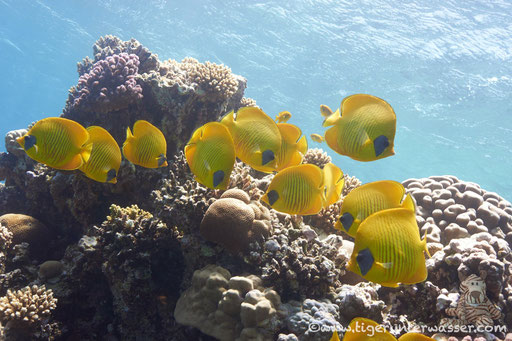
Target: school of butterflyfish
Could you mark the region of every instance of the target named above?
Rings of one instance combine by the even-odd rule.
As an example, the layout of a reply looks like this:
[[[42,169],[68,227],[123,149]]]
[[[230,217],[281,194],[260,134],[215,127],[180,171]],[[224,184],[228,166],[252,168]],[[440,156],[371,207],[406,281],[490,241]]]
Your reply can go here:
[[[261,200],[276,211],[296,215],[313,215],[340,200],[344,185],[344,172],[331,162],[321,168],[312,164],[301,164],[308,149],[307,140],[298,126],[288,123],[293,115],[288,111],[282,111],[273,119],[257,107],[243,107],[224,116],[217,122],[209,122],[195,130],[184,148],[185,158],[197,182],[211,189],[227,189],[236,158],[258,171],[275,174]],[[340,215],[335,227],[354,238],[354,250],[346,268],[370,281],[394,288],[400,284],[414,284],[425,280],[427,276],[424,253],[428,254],[425,237],[421,239],[416,221],[414,201],[401,184],[394,181],[384,180],[365,184],[353,190],[343,199]],[[140,120],[126,130],[126,139],[121,150],[109,132],[98,126],[84,127],[70,119],[51,117],[40,120],[23,136],[17,140],[29,157],[50,167],[62,170],[79,170],[94,181],[116,183],[122,155],[133,164],[148,168],[167,167],[166,141],[162,132],[148,121]],[[354,94],[343,99],[339,108],[333,112],[326,104],[319,107],[324,127],[329,127],[323,135],[313,133],[310,138],[317,143],[325,142],[333,151],[359,161],[373,161],[394,155],[394,140],[396,128],[396,116],[391,106],[385,100],[366,94]]]

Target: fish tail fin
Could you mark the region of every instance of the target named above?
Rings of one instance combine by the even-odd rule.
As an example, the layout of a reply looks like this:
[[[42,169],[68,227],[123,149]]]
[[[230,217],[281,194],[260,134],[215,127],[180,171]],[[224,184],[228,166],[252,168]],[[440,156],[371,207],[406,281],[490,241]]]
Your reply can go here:
[[[334,125],[338,122],[339,119],[341,119],[341,116],[339,108],[333,113],[333,114],[325,118],[322,124],[323,127],[326,127]]]
[[[414,200],[412,197],[410,193],[408,193],[405,198],[402,202],[401,205],[402,207],[412,211],[415,212],[415,205]]]
[[[89,162],[88,161],[91,155],[93,144],[94,143],[90,142],[83,146],[82,147],[80,154],[83,160],[83,163]]]
[[[426,253],[429,258],[431,258],[431,256],[428,250],[427,243],[427,232],[425,232],[423,239],[421,241],[421,245],[423,249]]]

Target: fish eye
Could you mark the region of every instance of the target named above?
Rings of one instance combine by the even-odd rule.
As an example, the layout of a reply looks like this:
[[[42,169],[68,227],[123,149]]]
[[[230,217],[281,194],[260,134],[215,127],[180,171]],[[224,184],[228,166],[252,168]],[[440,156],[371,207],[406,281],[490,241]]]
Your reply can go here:
[[[268,192],[267,197],[268,197],[270,206],[272,206],[279,198],[279,196],[277,192],[278,191],[272,190]]]

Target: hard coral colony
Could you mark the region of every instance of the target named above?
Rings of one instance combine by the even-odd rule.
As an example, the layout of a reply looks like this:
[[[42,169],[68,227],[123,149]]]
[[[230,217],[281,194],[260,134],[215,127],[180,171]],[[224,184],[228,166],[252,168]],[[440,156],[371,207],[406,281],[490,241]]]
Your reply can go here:
[[[72,87],[62,117],[42,119],[30,127],[6,134],[7,151],[0,156],[0,229],[0,335],[6,339],[75,340],[201,340],[208,336],[221,340],[368,340],[369,334],[342,332],[349,325],[381,327],[380,337],[395,340],[511,339],[506,329],[478,330],[461,327],[512,326],[512,205],[497,194],[451,176],[411,179],[398,183],[386,180],[364,185],[335,166],[327,153],[320,149],[307,149],[307,142],[289,111],[282,110],[273,120],[252,100],[243,96],[247,81],[223,65],[189,59],[163,61],[134,39],[127,41],[107,35],[94,44],[94,59],[85,58],[78,66],[78,86]],[[328,129],[324,139],[332,150],[360,161],[371,161],[394,155],[396,116],[388,102],[370,95],[358,94],[345,98],[335,112],[325,105],[319,107]],[[325,136],[316,133],[312,139],[321,144]],[[424,252],[433,256],[425,261]]]

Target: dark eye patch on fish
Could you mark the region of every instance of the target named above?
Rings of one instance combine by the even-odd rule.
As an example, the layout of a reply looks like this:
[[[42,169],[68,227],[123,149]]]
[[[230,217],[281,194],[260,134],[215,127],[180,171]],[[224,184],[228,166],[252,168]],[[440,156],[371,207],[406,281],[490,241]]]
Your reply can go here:
[[[389,141],[387,137],[383,135],[381,135],[374,139],[374,148],[376,156],[378,156],[382,154],[386,148],[390,145]]]
[[[354,217],[349,212],[345,212],[340,218],[340,222],[345,230],[348,232],[353,223],[354,219]]]
[[[262,154],[262,165],[265,165],[270,162],[274,160],[275,158],[274,152],[271,150],[265,150]]]
[[[374,262],[374,258],[371,252],[371,251],[367,248],[360,251],[357,256],[356,259],[357,262],[361,271],[361,274],[364,276],[368,273],[372,266]]]
[[[218,186],[224,179],[224,171],[220,170],[217,170],[213,175],[213,186],[214,188]]]
[[[158,166],[161,167],[167,160],[164,154],[160,154],[158,158]]]
[[[116,179],[117,174],[115,169],[110,169],[107,173],[107,179],[106,181],[108,182],[114,179],[115,177]]]
[[[24,139],[25,145],[24,143],[24,148],[25,150],[29,150],[32,147],[37,143],[37,140],[35,136],[31,135],[26,135]]]
[[[277,191],[273,190],[271,190],[267,195],[269,200],[269,204],[272,206],[279,198]]]

